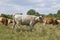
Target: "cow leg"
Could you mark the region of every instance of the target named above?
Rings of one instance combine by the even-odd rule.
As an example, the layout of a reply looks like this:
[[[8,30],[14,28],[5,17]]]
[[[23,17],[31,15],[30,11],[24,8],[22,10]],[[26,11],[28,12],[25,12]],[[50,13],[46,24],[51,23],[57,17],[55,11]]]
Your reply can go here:
[[[18,27],[17,31],[20,31],[21,27],[21,22],[18,21],[17,23],[17,27]]]
[[[46,24],[47,23],[43,23],[44,27]]]
[[[16,24],[15,19],[13,22],[12,30],[13,34],[15,30],[15,26]]]
[[[34,22],[32,20],[30,23],[30,30],[31,32],[34,27]]]
[[[44,27],[47,23],[45,20],[43,23]]]

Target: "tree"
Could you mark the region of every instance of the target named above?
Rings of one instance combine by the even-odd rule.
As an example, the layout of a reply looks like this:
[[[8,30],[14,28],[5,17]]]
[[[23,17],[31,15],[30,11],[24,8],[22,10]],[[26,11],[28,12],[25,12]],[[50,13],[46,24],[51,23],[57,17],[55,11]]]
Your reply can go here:
[[[30,9],[27,13],[27,15],[34,15],[39,16],[40,14],[33,9]]]
[[[57,14],[53,14],[54,17],[57,17]]]
[[[33,15],[37,12],[35,10],[31,9],[27,12],[27,15]]]
[[[58,10],[56,15],[58,16],[55,18],[60,19],[60,10]]]
[[[41,15],[37,12],[36,11],[35,16],[39,16]]]
[[[5,14],[1,14],[1,17],[12,18],[12,16],[10,15]]]
[[[1,17],[7,17],[5,18],[9,17],[5,14],[1,14]]]
[[[57,14],[60,14],[60,10],[59,11],[58,9]]]
[[[50,13],[46,16],[49,17],[53,17],[53,15],[54,14]]]

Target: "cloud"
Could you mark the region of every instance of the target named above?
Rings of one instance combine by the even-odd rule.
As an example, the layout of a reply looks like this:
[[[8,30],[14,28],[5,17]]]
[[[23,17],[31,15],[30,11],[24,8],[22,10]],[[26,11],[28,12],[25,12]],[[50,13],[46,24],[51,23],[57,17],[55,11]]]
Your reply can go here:
[[[22,11],[22,14],[24,10],[25,11],[23,6],[18,5],[14,4],[11,4],[0,2],[0,13],[21,13]],[[3,4],[3,5],[2,6],[2,4]]]
[[[56,4],[51,7],[53,8],[60,8],[60,4]]]
[[[42,2],[54,2],[58,0],[32,0],[34,1],[30,0],[25,0],[31,3],[35,3]]]
[[[30,0],[26,0],[33,3],[40,2],[44,1],[42,0],[32,0],[34,1]]]
[[[10,0],[0,0],[0,2],[8,2],[12,0]]]
[[[51,2],[56,1],[58,0],[45,0]]]
[[[43,3],[41,4],[37,4],[34,6],[41,7],[45,7],[47,5]]]
[[[22,13],[26,14],[29,9],[34,9],[40,13],[46,14],[50,13],[54,13],[58,10],[60,9],[60,5],[59,0],[32,0],[34,1],[30,0],[0,0],[0,13]]]

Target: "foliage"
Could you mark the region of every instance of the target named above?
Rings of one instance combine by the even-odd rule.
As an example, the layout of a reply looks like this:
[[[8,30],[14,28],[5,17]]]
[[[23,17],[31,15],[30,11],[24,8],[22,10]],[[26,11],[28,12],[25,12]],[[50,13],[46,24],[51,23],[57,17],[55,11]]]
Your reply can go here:
[[[58,10],[57,13],[58,14],[60,15],[60,10]]]
[[[50,13],[47,15],[45,16],[48,17],[60,19],[60,10],[58,10],[57,13]]]
[[[48,13],[50,14],[46,15],[46,17],[54,17],[52,13]]]
[[[3,14],[2,13],[0,17],[12,18],[12,15]]]
[[[33,15],[40,16],[40,14],[33,9],[29,9],[31,10],[28,10],[27,15]]]

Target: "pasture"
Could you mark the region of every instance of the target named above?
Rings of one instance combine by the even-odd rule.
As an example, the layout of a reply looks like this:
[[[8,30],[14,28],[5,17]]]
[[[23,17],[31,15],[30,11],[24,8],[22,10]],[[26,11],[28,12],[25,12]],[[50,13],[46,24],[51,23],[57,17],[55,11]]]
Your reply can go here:
[[[34,29],[33,32],[28,31],[29,29],[29,25],[28,27],[25,25],[22,27],[20,32],[17,31],[16,33],[12,33],[12,28],[11,30],[12,25],[11,27],[12,24],[10,24],[7,26],[4,25],[0,23],[0,40],[60,40],[60,26],[58,27],[55,25],[49,24],[51,25],[42,26],[42,24],[38,23],[34,26],[35,31]]]

